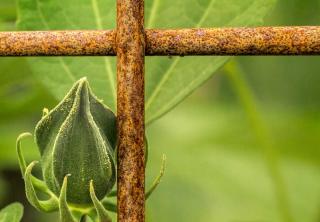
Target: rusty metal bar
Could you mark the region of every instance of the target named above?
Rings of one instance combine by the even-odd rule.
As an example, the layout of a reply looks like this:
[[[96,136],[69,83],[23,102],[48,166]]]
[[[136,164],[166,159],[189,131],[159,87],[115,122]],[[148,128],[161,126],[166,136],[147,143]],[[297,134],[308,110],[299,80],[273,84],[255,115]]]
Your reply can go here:
[[[258,28],[225,28],[203,29],[162,30],[152,30],[147,32],[146,45],[146,53],[149,55],[320,55],[320,27],[260,27]]]
[[[99,56],[108,55],[115,55],[115,31],[108,30],[106,31],[44,31],[22,32],[0,32],[0,56],[70,56],[101,55]]]
[[[144,141],[145,130],[144,119],[144,69],[145,47],[144,18],[144,0],[117,0],[117,32],[116,36],[117,56],[117,101],[118,135],[118,144],[117,155],[118,161],[117,186],[118,193],[117,197],[118,209],[118,222],[144,222],[145,204],[145,164]]]
[[[306,26],[304,27],[269,27],[247,28],[222,28],[200,29],[160,30],[146,30],[146,55],[156,56],[177,55],[280,55],[320,55],[320,26]],[[0,56],[79,56],[83,55],[92,56],[116,55],[115,40],[115,31],[109,30],[105,31],[59,31],[37,32],[0,32]]]

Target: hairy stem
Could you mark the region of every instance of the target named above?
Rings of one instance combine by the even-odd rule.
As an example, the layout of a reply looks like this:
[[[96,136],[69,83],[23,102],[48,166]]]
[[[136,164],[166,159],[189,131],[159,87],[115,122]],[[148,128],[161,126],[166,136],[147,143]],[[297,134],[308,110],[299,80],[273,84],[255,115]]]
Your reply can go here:
[[[255,134],[258,142],[263,149],[265,155],[267,168],[273,183],[274,188],[278,206],[282,217],[282,222],[292,222],[294,221],[291,213],[290,206],[287,194],[286,187],[284,180],[281,174],[280,166],[279,161],[279,157],[274,144],[266,126],[258,111],[257,104],[254,94],[250,87],[244,78],[244,74],[237,63],[233,60],[225,66],[225,71],[229,81],[231,84],[236,94],[239,98],[239,100],[245,111],[248,119]]]

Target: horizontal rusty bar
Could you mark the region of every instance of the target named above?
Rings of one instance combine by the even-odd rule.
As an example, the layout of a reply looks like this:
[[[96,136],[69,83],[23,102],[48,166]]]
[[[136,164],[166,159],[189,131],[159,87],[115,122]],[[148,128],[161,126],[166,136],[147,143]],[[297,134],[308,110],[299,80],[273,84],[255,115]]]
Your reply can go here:
[[[305,26],[301,27],[268,27],[246,28],[212,28],[168,30],[154,29],[145,30],[146,38],[146,55],[157,56],[178,55],[182,56],[193,55],[320,55],[320,26]],[[83,55],[92,56],[100,56],[105,55],[112,56],[116,55],[115,31],[111,30],[104,31],[58,31],[36,32],[0,32],[0,56],[79,56]]]
[[[222,28],[200,29],[165,30],[151,30],[147,32],[146,45],[146,54],[149,55],[320,55],[320,27],[310,27],[269,27],[247,28]]]
[[[115,31],[111,30],[107,30],[105,31],[37,31],[15,32],[0,32],[0,56],[89,56],[115,55]]]

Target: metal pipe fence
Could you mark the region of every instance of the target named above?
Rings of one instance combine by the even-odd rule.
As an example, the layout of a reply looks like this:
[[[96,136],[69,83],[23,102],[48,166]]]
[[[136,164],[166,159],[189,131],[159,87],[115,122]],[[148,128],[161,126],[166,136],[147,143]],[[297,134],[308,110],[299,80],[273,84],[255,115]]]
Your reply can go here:
[[[117,107],[118,129],[118,198],[118,222],[144,222],[145,203],[144,188],[145,178],[144,137],[145,133],[144,118],[144,56],[169,56],[174,55],[181,56],[204,55],[320,55],[320,27],[315,26],[295,27],[267,27],[245,28],[208,28],[168,30],[154,29],[144,29],[144,0],[117,0],[117,29],[97,31],[93,30],[71,31],[38,31],[16,32],[0,32],[0,56],[117,56]]]

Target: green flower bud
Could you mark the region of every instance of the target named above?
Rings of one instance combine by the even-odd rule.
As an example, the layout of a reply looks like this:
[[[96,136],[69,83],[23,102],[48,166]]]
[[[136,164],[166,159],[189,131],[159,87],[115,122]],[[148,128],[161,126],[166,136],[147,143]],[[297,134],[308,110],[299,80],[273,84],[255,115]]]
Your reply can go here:
[[[113,112],[102,104],[93,94],[86,79],[86,77],[77,81],[64,99],[50,112],[44,112],[44,116],[37,125],[35,131],[35,139],[40,151],[43,176],[45,182],[50,190],[59,196],[65,176],[70,175],[68,179],[67,198],[68,202],[74,204],[87,204],[92,203],[90,195],[90,180],[93,185],[97,198],[101,199],[109,193],[114,185],[116,178],[114,154],[116,143],[116,118]]]

